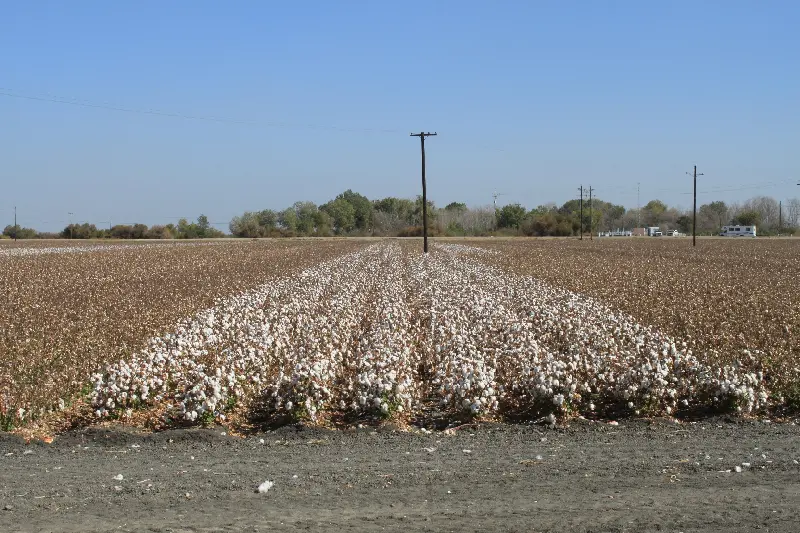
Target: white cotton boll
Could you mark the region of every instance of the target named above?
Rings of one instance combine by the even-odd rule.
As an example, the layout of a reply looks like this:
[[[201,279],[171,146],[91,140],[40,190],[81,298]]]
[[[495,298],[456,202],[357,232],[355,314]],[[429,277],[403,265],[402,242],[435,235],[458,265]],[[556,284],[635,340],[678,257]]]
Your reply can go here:
[[[291,411],[293,409],[294,405],[292,401],[287,401],[285,405],[285,407],[287,411]]]
[[[268,492],[274,485],[275,484],[271,481],[267,480],[260,484],[257,489],[257,493],[264,494]]]

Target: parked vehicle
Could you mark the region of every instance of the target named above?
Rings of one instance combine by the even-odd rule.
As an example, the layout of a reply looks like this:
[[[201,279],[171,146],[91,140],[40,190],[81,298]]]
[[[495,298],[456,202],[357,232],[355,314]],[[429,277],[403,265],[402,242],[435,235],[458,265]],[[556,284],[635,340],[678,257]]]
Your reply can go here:
[[[719,236],[730,237],[756,237],[756,226],[750,226],[735,225],[731,226],[723,226]]]

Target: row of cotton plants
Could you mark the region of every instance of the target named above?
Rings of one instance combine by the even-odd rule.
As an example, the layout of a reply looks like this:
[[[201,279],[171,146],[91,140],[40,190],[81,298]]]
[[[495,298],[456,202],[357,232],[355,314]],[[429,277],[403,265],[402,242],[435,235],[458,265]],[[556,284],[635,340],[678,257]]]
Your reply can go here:
[[[424,337],[423,325],[418,321],[422,315],[413,302],[413,287],[409,278],[412,270],[418,270],[419,262],[403,258],[399,245],[388,246],[379,270],[374,275],[380,281],[378,289],[371,300],[366,321],[351,351],[345,361],[346,367],[344,389],[345,399],[341,401],[341,408],[355,414],[372,412],[384,415],[407,413],[417,407],[423,393],[417,369],[424,357],[424,349],[421,341]]]
[[[212,246],[221,244],[225,244],[230,241],[210,242],[187,242],[176,241],[172,242],[144,243],[109,244],[103,243],[84,245],[40,246],[4,247],[0,247],[0,257],[16,257],[33,256],[53,254],[64,254],[97,252],[101,251],[106,252],[130,249],[134,248],[139,249],[144,249],[157,247],[178,246]]]
[[[93,375],[91,399],[98,415],[128,411],[142,405],[165,406],[166,412],[190,422],[222,420],[235,408],[265,410],[265,414],[320,421],[333,414],[356,416],[367,414],[412,417],[432,404],[449,413],[489,417],[510,415],[534,418],[596,413],[611,407],[649,414],[670,414],[683,407],[721,403],[750,413],[765,406],[769,400],[761,373],[747,373],[737,365],[713,369],[687,349],[686,345],[599,302],[540,282],[531,277],[509,274],[480,262],[486,251],[462,245],[437,243],[426,257],[390,241],[376,244],[223,301],[180,324],[173,333],[150,341],[148,348]]]
[[[446,306],[462,317],[449,322],[451,328],[470,328],[451,335],[460,344],[471,343],[465,363],[463,346],[456,347],[443,357],[444,364],[455,362],[463,377],[455,387],[445,382],[445,390],[464,395],[463,408],[493,410],[468,387],[489,388],[499,395],[504,412],[544,414],[551,410],[562,414],[594,412],[598,409],[620,406],[636,413],[672,414],[680,408],[726,403],[743,412],[751,412],[766,407],[769,399],[762,372],[745,372],[737,365],[714,368],[705,364],[682,343],[646,326],[598,301],[541,283],[532,277],[509,275],[470,258],[470,251],[441,245],[446,252],[434,260],[440,263],[433,269],[449,276]],[[744,362],[753,363],[755,356],[748,352],[741,354]],[[453,339],[445,337],[438,343],[443,349]],[[482,370],[486,359],[491,360],[490,373]]]

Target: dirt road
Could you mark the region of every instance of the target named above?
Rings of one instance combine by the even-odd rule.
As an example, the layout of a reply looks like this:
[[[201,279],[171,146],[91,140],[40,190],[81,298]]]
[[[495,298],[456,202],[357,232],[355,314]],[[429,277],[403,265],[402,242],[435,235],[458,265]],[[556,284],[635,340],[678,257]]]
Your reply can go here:
[[[108,531],[194,532],[293,530],[324,531],[571,531],[585,532],[700,531],[747,531],[794,532],[800,530],[800,426],[716,419],[693,423],[626,421],[617,426],[582,421],[565,429],[504,425],[460,428],[453,436],[440,432],[421,434],[369,429],[335,432],[293,427],[243,438],[220,434],[224,430],[186,430],[143,435],[122,430],[88,429],[65,434],[50,444],[26,443],[8,436],[0,436],[0,530],[71,532]],[[267,479],[275,484],[265,493],[257,493],[256,488]]]

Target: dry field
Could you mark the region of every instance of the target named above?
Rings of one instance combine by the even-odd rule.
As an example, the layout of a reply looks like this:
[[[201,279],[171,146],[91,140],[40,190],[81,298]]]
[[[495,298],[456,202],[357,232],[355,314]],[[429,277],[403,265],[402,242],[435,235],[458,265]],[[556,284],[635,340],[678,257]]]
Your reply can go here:
[[[137,422],[140,412],[170,424],[303,420],[321,424],[353,422],[366,419],[424,420],[465,418],[546,420],[579,416],[670,415],[714,408],[755,414],[772,412],[796,402],[799,310],[797,244],[793,241],[702,241],[691,251],[686,240],[636,240],[621,241],[529,240],[436,241],[424,260],[415,240],[312,240],[163,244],[74,245],[64,249],[0,247],[0,415],[5,426],[33,425],[78,401],[93,418]]]
[[[144,347],[150,337],[171,331],[179,320],[212,305],[217,298],[241,292],[260,284],[347,251],[356,245],[300,241],[261,242],[106,244],[50,241],[31,244],[4,242],[0,248],[0,422],[7,427],[42,414],[46,410],[64,406],[87,386],[89,375],[105,364],[123,358]]]

